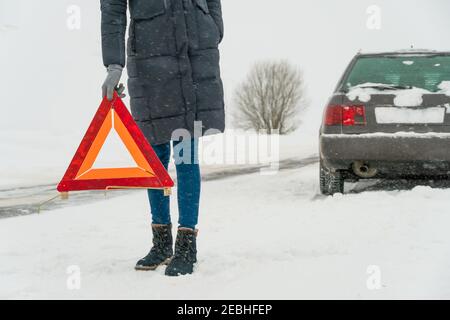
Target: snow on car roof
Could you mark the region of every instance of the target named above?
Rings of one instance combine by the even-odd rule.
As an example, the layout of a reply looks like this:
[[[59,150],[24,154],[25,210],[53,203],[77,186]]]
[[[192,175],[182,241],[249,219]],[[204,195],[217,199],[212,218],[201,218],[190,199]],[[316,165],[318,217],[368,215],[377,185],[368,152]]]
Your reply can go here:
[[[450,52],[433,50],[427,49],[403,49],[394,51],[378,52],[364,52],[360,51],[357,56],[396,56],[394,55],[403,56],[407,56],[428,55],[450,55]]]

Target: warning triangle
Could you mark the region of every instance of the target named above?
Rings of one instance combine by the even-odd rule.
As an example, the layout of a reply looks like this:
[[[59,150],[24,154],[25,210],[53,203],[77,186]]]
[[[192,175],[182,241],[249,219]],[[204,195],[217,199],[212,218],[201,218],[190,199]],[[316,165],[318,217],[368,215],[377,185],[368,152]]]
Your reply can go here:
[[[57,188],[59,192],[135,188],[158,189],[170,189],[174,184],[169,175],[122,101],[115,92],[113,100],[109,102],[105,97],[102,102],[64,176]],[[108,136],[113,129],[115,130],[133,159],[137,166],[124,168],[92,168]]]

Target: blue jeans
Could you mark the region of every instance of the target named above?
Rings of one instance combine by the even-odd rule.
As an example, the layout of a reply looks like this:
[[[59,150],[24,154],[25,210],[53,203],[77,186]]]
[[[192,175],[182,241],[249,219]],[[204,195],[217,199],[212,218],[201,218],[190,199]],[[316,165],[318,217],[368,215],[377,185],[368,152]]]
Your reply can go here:
[[[179,227],[195,229],[198,222],[199,206],[201,183],[200,169],[198,162],[198,139],[193,139],[179,142],[173,141],[174,159],[176,167],[177,177],[177,192],[179,216]],[[170,197],[164,196],[163,190],[155,190],[149,189],[148,193],[150,204],[153,224],[161,224],[166,225],[171,223],[170,208]],[[153,149],[166,169],[168,168],[171,152],[170,141],[169,143],[158,145],[153,145]]]

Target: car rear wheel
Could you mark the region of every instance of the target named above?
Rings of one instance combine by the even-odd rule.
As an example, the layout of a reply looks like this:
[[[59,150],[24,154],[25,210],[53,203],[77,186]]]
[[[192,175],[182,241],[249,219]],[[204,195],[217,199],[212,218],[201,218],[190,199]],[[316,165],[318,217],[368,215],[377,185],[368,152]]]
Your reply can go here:
[[[344,193],[344,179],[342,173],[338,171],[336,172],[331,172],[325,168],[324,168],[322,164],[320,166],[320,190],[322,194],[327,195],[333,195],[337,193]]]

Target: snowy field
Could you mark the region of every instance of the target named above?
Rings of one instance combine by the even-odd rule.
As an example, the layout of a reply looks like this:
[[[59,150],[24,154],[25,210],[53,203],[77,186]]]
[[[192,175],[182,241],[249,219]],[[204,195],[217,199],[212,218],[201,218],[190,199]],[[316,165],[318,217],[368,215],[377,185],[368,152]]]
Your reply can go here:
[[[272,176],[253,174],[204,183],[203,189],[199,239],[199,261],[194,275],[181,278],[166,278],[162,268],[154,272],[141,273],[133,270],[136,260],[147,253],[150,245],[150,224],[145,192],[107,199],[92,204],[49,211],[42,214],[2,219],[0,225],[0,298],[35,298],[94,299],[98,298],[151,299],[213,299],[217,298],[280,299],[341,298],[345,299],[420,298],[450,298],[450,243],[448,205],[450,190],[417,187],[410,191],[375,191],[343,195],[327,198],[318,195],[318,165],[314,164],[301,168],[282,171]],[[69,290],[66,283],[69,276],[67,272],[69,266],[78,266],[81,273],[81,289]],[[367,284],[373,270],[380,270],[381,289],[370,290]],[[172,204],[175,213],[176,204],[175,199]]]

